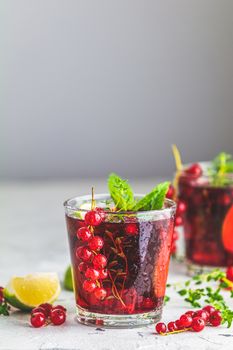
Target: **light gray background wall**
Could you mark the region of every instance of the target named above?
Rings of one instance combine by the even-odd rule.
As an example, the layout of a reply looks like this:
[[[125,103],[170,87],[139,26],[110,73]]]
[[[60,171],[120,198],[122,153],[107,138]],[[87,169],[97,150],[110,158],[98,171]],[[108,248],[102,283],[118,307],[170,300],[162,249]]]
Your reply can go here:
[[[113,169],[124,176],[169,176],[174,168],[170,147],[174,141],[180,147],[185,161],[212,158],[219,150],[233,151],[233,0],[219,0],[114,0],[62,0],[0,0],[1,102],[1,153],[0,178],[20,178],[94,176],[104,176]]]

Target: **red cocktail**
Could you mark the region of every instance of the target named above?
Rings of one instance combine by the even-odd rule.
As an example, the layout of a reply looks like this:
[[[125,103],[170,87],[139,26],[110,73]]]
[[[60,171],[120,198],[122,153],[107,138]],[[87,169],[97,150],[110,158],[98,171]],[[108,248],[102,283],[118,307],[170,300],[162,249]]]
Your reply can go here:
[[[186,209],[183,215],[183,223],[186,247],[186,256],[190,273],[212,267],[224,267],[233,265],[233,178],[231,173],[218,174],[211,172],[211,163],[199,163],[193,166],[194,172],[190,171],[191,167],[186,167],[179,175],[178,185],[179,189],[179,199],[183,201],[186,205]],[[195,175],[195,167],[200,170]]]
[[[95,200],[97,209],[101,215],[101,222],[96,226],[91,226],[91,236],[89,236],[84,219],[91,206],[91,197],[87,196],[75,198],[65,202],[66,218],[69,241],[78,318],[80,322],[87,324],[95,324],[118,327],[132,327],[150,323],[155,320],[159,320],[161,316],[168,270],[175,209],[174,201],[165,200],[162,210],[134,211],[112,211],[110,195],[96,195]]]

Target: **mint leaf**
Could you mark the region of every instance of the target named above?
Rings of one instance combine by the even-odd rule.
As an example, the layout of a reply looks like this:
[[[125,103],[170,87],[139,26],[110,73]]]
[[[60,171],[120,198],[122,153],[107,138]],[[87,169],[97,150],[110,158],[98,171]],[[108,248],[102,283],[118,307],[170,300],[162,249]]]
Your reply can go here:
[[[141,210],[147,211],[148,210],[158,210],[162,209],[164,203],[165,197],[169,187],[170,182],[165,182],[158,184],[152,191],[136,203],[134,207],[132,209],[136,211]]]
[[[211,166],[209,169],[209,175],[212,179],[212,184],[215,186],[226,186],[232,183],[233,182],[232,178],[228,175],[227,174],[233,173],[233,159],[231,155],[223,152],[221,152],[212,162]]]
[[[113,173],[112,172],[109,176],[108,181],[108,185],[110,194],[117,208],[117,209],[125,211],[130,210],[134,207],[135,204],[134,195],[131,187],[126,180],[121,179],[117,174]]]

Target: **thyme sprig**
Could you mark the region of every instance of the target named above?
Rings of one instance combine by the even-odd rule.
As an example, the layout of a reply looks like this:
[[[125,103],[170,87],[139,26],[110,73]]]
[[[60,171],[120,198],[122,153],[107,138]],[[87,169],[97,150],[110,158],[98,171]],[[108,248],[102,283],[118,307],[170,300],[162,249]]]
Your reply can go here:
[[[224,291],[228,291],[232,299],[233,297],[233,282],[227,279],[226,274],[222,271],[217,269],[209,273],[197,275],[188,280],[183,283],[167,284],[167,288],[171,287],[188,303],[195,308],[200,308],[204,304],[209,304],[213,305],[216,309],[220,310],[222,314],[222,324],[227,324],[227,327],[230,327],[233,321],[233,310],[229,306],[226,301],[222,293],[224,289]],[[166,297],[166,302],[170,299],[167,295]]]

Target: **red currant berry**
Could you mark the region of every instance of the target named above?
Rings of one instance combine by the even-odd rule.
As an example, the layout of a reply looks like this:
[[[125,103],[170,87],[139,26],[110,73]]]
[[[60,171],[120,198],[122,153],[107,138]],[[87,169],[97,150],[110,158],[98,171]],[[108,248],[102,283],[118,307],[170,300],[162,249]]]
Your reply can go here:
[[[142,305],[143,308],[149,309],[153,309],[155,305],[154,301],[149,297],[145,297],[143,300]]]
[[[133,236],[138,234],[138,228],[136,224],[127,224],[125,228],[125,231],[127,235],[131,235]]]
[[[196,332],[198,332],[204,329],[205,325],[205,321],[200,317],[194,317],[192,321],[191,328]]]
[[[107,259],[104,255],[100,254],[98,254],[94,256],[93,260],[93,264],[95,268],[100,269],[104,269],[106,267],[107,263]]]
[[[177,240],[178,240],[179,236],[178,232],[175,230],[174,230],[172,238],[173,242]]]
[[[34,312],[36,313],[32,313],[31,316],[30,321],[32,326],[36,328],[37,328],[41,327],[45,325],[46,318],[44,314],[45,313],[39,312]]]
[[[108,273],[107,269],[100,269],[99,272],[99,279],[102,279],[100,280],[105,279],[108,277]]]
[[[54,308],[53,310],[52,308],[51,315],[51,322],[55,325],[60,325],[64,323],[66,319],[66,315],[65,311],[60,309],[61,308]]]
[[[208,312],[207,311],[202,309],[203,310],[200,310],[196,311],[193,317],[200,317],[207,323],[209,319],[209,315],[210,316]]]
[[[211,314],[209,320],[210,324],[215,327],[219,326],[221,324],[222,320],[221,312],[218,310],[217,310],[212,313]]]
[[[44,304],[40,304],[39,307],[43,308],[45,311],[45,316],[48,317],[49,317],[51,312],[52,306],[51,304],[47,303],[42,303]]]
[[[175,322],[172,321],[168,323],[167,327],[170,332],[176,331],[177,330],[177,326],[176,326]]]
[[[107,292],[104,288],[98,287],[94,290],[94,293],[95,297],[99,300],[104,300],[106,298]]]
[[[233,266],[229,267],[228,267],[226,271],[226,276],[228,280],[233,281]]]
[[[92,259],[93,255],[93,254],[88,248],[84,247],[80,247],[78,248],[77,248],[76,252],[76,256],[80,258],[82,260],[86,262],[90,261]]]
[[[83,283],[83,288],[86,292],[90,293],[94,291],[96,287],[96,283],[93,281],[89,280],[85,280]]]
[[[103,248],[104,244],[104,243],[103,239],[99,236],[94,236],[90,241],[88,245],[91,250],[98,251]]]
[[[80,264],[79,262],[78,269],[79,271],[83,273],[84,272],[87,270],[88,266],[86,263],[82,262]]]
[[[181,200],[179,200],[177,204],[177,208],[176,211],[177,215],[181,215],[185,212],[187,207],[185,202]]]
[[[165,324],[160,322],[161,323],[157,323],[155,328],[157,333],[160,334],[166,333],[166,325]]]
[[[78,229],[77,232],[77,236],[81,241],[85,241],[85,242],[90,240],[92,236],[92,234],[90,230],[86,227],[82,227]]]
[[[183,222],[183,220],[181,216],[176,216],[175,221],[175,226],[181,226]]]
[[[99,271],[93,268],[88,268],[85,273],[85,277],[92,280],[97,280],[99,277]]]
[[[182,314],[184,315],[181,315],[180,319],[181,325],[185,328],[187,328],[191,326],[192,322],[192,320],[193,320],[191,316],[186,314]]]
[[[202,170],[201,166],[197,163],[192,164],[188,169],[187,168],[185,172],[190,175],[195,176],[193,177],[198,177],[202,175]]]
[[[101,224],[102,220],[101,214],[98,211],[94,210],[90,210],[92,211],[88,211],[85,215],[85,224],[88,225],[93,226],[97,226]]]
[[[209,314],[210,315],[215,311],[217,310],[211,305],[206,305],[208,306],[203,307],[203,310],[207,311]]]
[[[61,310],[65,312],[67,311],[66,308],[61,305],[55,305],[57,306],[53,306],[52,309],[53,310],[57,309]]]
[[[183,325],[180,320],[176,320],[175,323],[176,326],[178,330],[182,330],[184,328]]]
[[[3,297],[3,293],[4,289],[3,287],[0,287],[0,297]]]
[[[166,198],[171,199],[173,199],[175,194],[175,187],[174,189],[173,185],[170,184],[166,195]]]
[[[189,315],[193,318],[195,314],[195,312],[191,310],[184,313],[187,315]]]
[[[46,316],[47,316],[46,311],[43,307],[39,306],[40,307],[37,307],[33,309],[32,308],[31,314],[37,313],[38,312],[42,313]]]
[[[96,207],[95,209],[101,217],[102,221],[104,221],[106,214],[103,208]]]

